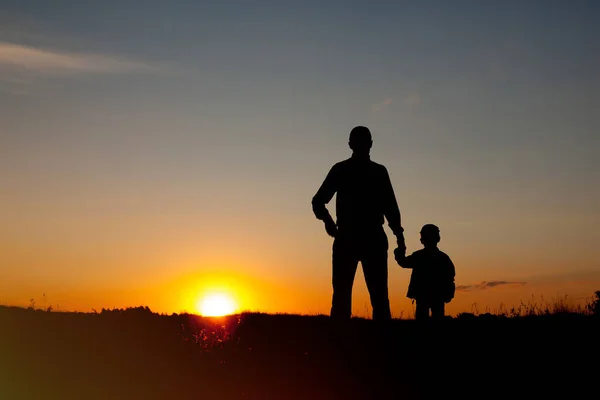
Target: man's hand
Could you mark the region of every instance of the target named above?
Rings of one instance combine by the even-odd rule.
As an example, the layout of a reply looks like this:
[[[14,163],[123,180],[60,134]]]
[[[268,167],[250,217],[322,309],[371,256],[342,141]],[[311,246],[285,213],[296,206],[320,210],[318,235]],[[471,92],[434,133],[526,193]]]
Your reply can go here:
[[[335,238],[337,234],[337,227],[335,223],[332,219],[330,219],[325,221],[325,227],[326,231],[331,237]]]

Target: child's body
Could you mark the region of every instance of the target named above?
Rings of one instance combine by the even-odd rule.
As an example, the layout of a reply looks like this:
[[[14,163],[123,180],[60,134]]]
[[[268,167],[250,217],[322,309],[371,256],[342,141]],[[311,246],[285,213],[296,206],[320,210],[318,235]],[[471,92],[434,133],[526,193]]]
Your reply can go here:
[[[412,270],[407,296],[416,301],[416,309],[415,316],[417,320],[428,319],[430,309],[433,320],[443,318],[445,314],[445,303],[449,303],[453,299],[455,290],[455,268],[449,256],[437,248],[440,240],[439,227],[428,223],[421,230],[421,242],[425,247],[404,258],[400,253],[396,253],[396,260],[401,267]]]

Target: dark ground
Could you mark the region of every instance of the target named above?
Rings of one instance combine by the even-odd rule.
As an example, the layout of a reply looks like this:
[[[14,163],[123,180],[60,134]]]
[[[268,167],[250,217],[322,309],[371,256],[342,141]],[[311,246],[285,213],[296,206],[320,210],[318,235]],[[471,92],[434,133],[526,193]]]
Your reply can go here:
[[[166,316],[155,314],[144,308],[107,311],[98,314],[49,312],[0,306],[0,399],[239,399],[361,399],[482,398],[539,398],[543,396],[574,398],[596,398],[600,380],[600,317],[571,314],[513,318],[485,317],[455,318],[436,324],[420,324],[412,320],[394,320],[387,329],[377,327],[371,320],[355,319],[337,331],[331,329],[329,317],[253,314],[214,319],[185,315]]]

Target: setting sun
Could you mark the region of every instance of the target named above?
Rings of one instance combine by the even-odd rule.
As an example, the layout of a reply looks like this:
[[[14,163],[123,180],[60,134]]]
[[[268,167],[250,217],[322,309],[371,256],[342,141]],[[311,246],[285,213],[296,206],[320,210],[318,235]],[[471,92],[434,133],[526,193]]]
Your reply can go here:
[[[236,306],[234,301],[229,295],[222,293],[213,293],[203,297],[198,301],[197,308],[202,316],[223,316],[232,314],[235,312]]]

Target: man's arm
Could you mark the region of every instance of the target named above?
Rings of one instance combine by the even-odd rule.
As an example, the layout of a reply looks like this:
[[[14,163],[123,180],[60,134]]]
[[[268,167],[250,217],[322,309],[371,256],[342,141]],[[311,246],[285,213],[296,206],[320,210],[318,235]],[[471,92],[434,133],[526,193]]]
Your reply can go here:
[[[325,224],[326,232],[334,238],[337,231],[336,225],[326,206],[333,197],[337,190],[337,178],[336,167],[334,166],[330,170],[321,186],[315,195],[312,200],[312,205],[313,211],[317,219],[322,220]]]
[[[383,207],[384,215],[390,228],[397,239],[399,247],[405,246],[404,241],[404,234],[403,236],[404,229],[402,228],[400,211],[397,202],[394,190],[387,170],[384,166],[383,171],[384,171],[383,182]]]

